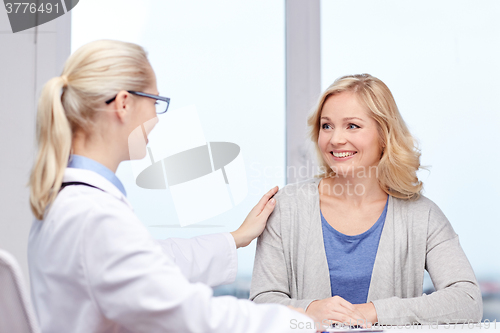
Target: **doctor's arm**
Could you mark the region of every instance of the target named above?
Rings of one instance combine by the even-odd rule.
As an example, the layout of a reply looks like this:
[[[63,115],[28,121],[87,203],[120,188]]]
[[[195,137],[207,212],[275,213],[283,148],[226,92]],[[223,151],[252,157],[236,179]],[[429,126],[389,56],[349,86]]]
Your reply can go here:
[[[223,233],[199,236],[190,239],[172,238],[158,241],[164,253],[172,259],[179,267],[186,278],[191,282],[201,282],[211,286],[215,286],[233,282],[236,276],[237,270],[237,257],[236,248],[248,246],[251,241],[260,235],[264,229],[268,218],[274,208],[275,200],[270,198],[276,193],[279,188],[275,187],[265,194],[254,208],[250,212],[243,223],[236,231],[229,233]]]
[[[482,319],[482,295],[472,268],[459,242],[458,236],[445,216],[437,205],[433,205],[429,212],[429,227],[427,237],[426,264],[425,268],[429,273],[436,290],[433,294],[412,298],[403,298],[395,297],[372,301],[376,309],[379,324],[403,324],[416,322],[423,323],[434,323],[477,322]]]
[[[311,320],[304,315],[277,305],[257,305],[247,300],[239,300],[233,297],[212,297],[212,289],[201,283],[190,283],[171,259],[165,255],[158,244],[135,216],[121,207],[112,207],[108,205],[89,216],[84,231],[81,251],[82,257],[82,273],[88,285],[88,291],[96,309],[106,318],[133,332],[225,332],[288,332],[294,323],[298,327]],[[314,332],[313,328],[305,331]]]

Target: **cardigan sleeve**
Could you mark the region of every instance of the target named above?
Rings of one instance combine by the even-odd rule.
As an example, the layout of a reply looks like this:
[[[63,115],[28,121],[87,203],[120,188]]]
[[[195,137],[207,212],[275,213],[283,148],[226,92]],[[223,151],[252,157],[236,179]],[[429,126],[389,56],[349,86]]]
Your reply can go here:
[[[280,192],[276,196],[276,206],[269,218],[265,230],[258,238],[252,278],[250,292],[250,299],[257,303],[276,303],[284,305],[289,305],[306,310],[309,304],[316,299],[302,299],[300,300],[291,298],[290,285],[291,272],[287,264],[281,236],[281,212],[284,207],[282,202]]]
[[[481,321],[483,310],[481,292],[472,268],[459,242],[458,236],[454,231],[450,223],[438,206],[432,203],[428,216],[428,225],[425,268],[429,273],[436,291],[431,294],[412,298],[404,298],[394,297],[372,301],[377,312],[378,323],[384,325],[402,325],[410,323],[439,323],[444,324],[448,323],[477,322]]]

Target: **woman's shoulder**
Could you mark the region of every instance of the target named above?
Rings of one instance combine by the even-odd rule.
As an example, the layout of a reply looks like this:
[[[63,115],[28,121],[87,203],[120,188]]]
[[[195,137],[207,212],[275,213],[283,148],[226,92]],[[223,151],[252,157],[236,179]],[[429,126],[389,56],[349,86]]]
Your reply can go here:
[[[303,181],[287,185],[280,189],[276,195],[277,201],[281,201],[283,203],[288,203],[303,204],[317,201],[319,197],[318,188],[318,183],[322,180],[318,178],[314,178]]]
[[[427,197],[423,195],[419,195],[417,199],[405,199],[399,198],[392,196],[392,199],[394,202],[395,207],[403,207],[408,210],[416,212],[421,211],[439,210],[438,205],[433,201]]]
[[[425,220],[428,227],[428,232],[431,233],[436,229],[440,229],[444,228],[452,230],[452,226],[444,213],[434,201],[423,195],[421,195],[416,199],[408,200],[392,197],[394,201],[394,209],[397,210],[399,209],[401,213],[406,212],[408,219],[406,220],[412,220],[418,224]]]
[[[311,223],[319,218],[319,195],[317,187],[320,179],[308,179],[308,180],[296,183],[286,185],[275,195],[276,201],[276,207],[270,216],[265,229],[279,235],[285,239],[292,237],[307,237],[308,233],[306,231],[309,227]],[[265,231],[263,235],[268,235]]]

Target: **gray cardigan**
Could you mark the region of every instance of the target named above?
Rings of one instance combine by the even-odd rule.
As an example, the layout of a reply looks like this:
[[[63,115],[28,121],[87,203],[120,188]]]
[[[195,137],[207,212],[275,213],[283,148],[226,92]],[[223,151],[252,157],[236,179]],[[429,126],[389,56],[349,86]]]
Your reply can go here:
[[[437,205],[424,196],[412,201],[399,199],[389,195],[388,209],[373,269],[367,301],[373,303],[377,312],[378,324],[389,325],[412,323],[441,323],[472,320],[477,322],[482,319],[482,297],[472,268],[450,223]],[[250,293],[250,299],[258,303],[278,303],[306,309],[313,300],[331,297],[330,276],[324,246],[321,223],[318,186],[320,178],[286,186],[276,194],[277,204],[267,223],[266,228],[258,240]],[[437,292],[428,295],[423,294],[424,269],[428,271]]]

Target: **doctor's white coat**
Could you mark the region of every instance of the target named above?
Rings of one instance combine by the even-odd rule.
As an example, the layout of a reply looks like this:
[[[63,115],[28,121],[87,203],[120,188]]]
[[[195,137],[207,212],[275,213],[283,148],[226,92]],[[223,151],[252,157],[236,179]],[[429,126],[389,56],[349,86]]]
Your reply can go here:
[[[103,190],[80,185],[67,187],[61,191],[43,221],[34,220],[30,234],[28,253],[32,299],[42,332],[66,333],[129,332],[299,332],[297,328],[312,323],[307,317],[280,305],[258,305],[246,300],[239,300],[231,296],[213,297],[211,286],[233,282],[238,267],[235,241],[229,233],[208,235],[187,239],[154,240],[142,223],[138,219],[125,196],[109,181],[95,172],[81,169],[66,168],[63,182],[79,181],[87,183]]]

